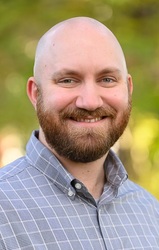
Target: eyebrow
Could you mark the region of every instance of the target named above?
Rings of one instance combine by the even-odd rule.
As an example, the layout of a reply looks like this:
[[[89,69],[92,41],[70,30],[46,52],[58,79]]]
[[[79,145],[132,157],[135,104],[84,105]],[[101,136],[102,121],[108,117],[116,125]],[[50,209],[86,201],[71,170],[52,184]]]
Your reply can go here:
[[[122,75],[122,73],[120,69],[113,67],[109,67],[107,68],[106,68],[102,70],[99,72],[97,73],[100,74],[107,74],[111,73],[115,74]]]
[[[54,79],[59,78],[65,76],[75,76],[80,75],[80,72],[75,70],[64,68],[64,69],[57,71],[52,74],[51,79]],[[107,67],[109,68],[104,68],[104,69],[96,73],[96,75],[99,75],[110,74],[110,73],[119,75],[120,77],[122,74],[121,70],[115,67]]]
[[[51,79],[54,79],[65,76],[79,75],[80,73],[78,71],[67,69],[64,69],[57,71],[53,73]]]

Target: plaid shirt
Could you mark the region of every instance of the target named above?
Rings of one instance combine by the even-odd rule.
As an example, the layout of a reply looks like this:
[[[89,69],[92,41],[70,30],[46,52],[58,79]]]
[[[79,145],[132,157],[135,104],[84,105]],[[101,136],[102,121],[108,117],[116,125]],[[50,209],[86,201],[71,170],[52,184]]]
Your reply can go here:
[[[110,150],[105,163],[106,182],[103,193],[97,203],[87,190],[85,186],[68,173],[53,154],[37,139],[34,132],[27,145],[26,156],[19,159],[0,170],[0,250],[104,250],[128,250],[132,249],[137,250],[159,250],[159,202],[143,189],[127,179],[127,174],[123,166],[120,161],[114,153]]]

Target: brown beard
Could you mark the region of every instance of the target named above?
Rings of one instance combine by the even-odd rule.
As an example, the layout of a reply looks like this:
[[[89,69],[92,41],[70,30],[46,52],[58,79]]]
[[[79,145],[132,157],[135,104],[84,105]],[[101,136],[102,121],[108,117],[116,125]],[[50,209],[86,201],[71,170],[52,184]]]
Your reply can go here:
[[[117,112],[112,107],[108,106],[101,108],[99,108],[94,111],[88,111],[83,109],[75,108],[73,109],[68,107],[59,113],[55,113],[52,109],[48,110],[45,109],[41,91],[40,89],[38,94],[37,109],[37,114],[39,121],[39,123],[44,133],[47,142],[49,146],[53,149],[61,156],[69,159],[75,162],[81,162],[85,163],[94,161],[100,158],[106,154],[109,149],[110,149],[123,133],[128,123],[131,111],[131,96],[129,96],[129,100],[127,108],[123,112],[121,116],[119,121],[117,121]],[[75,121],[81,118],[87,118],[88,116],[95,117],[109,117],[105,119],[109,120],[105,126],[100,126],[96,128],[77,128],[74,126],[70,126],[68,122],[71,119]]]

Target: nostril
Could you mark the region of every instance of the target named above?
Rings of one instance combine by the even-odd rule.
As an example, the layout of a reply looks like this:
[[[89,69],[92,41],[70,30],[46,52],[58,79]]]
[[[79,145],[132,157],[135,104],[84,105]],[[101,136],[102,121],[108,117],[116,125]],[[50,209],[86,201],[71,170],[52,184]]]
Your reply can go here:
[[[92,96],[88,94],[85,98],[80,96],[81,97],[77,98],[76,103],[76,107],[78,107],[78,108],[87,110],[92,111],[96,110],[96,109],[101,107],[103,106],[103,102],[101,98],[99,97]]]

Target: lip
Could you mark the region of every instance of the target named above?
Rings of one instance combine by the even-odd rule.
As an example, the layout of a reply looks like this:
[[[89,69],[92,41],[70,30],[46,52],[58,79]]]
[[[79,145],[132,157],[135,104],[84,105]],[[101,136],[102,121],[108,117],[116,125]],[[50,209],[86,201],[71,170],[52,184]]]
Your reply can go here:
[[[84,123],[82,122],[87,123],[94,123],[99,121],[103,119],[102,117],[99,117],[95,118],[80,118],[76,119],[77,122],[81,122]]]
[[[98,117],[94,118],[90,117],[82,118],[70,118],[70,122],[71,121],[75,124],[83,125],[84,126],[88,126],[86,125],[91,126],[99,124],[97,123],[102,123],[108,118],[110,117],[104,116],[102,117]]]

